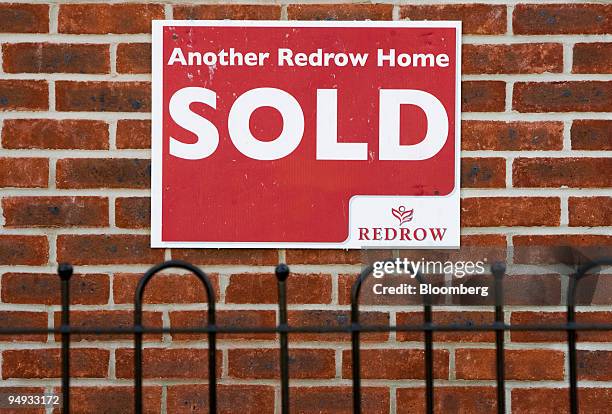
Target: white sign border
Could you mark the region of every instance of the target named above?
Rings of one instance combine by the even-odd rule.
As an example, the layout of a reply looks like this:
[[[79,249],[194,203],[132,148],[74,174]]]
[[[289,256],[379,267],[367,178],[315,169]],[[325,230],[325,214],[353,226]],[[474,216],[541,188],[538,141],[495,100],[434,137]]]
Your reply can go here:
[[[453,191],[444,197],[457,197],[457,211],[460,216],[459,198],[457,194],[460,190],[461,109],[461,53],[462,21],[270,21],[266,20],[254,21],[228,20],[152,20],[152,111],[151,134],[152,138],[151,191],[151,248],[255,248],[352,249],[348,246],[339,248],[338,243],[286,242],[163,242],[162,237],[162,166],[163,136],[162,132],[163,104],[162,96],[163,82],[163,28],[167,26],[225,27],[247,26],[252,27],[365,27],[452,28],[456,30],[456,37],[455,126],[455,185]],[[361,248],[391,248],[383,246],[364,244]],[[406,246],[412,248],[432,249],[432,246]],[[458,242],[456,246],[441,246],[437,248],[459,248]],[[431,198],[443,198],[438,195]],[[422,198],[430,198],[426,196],[418,196]]]

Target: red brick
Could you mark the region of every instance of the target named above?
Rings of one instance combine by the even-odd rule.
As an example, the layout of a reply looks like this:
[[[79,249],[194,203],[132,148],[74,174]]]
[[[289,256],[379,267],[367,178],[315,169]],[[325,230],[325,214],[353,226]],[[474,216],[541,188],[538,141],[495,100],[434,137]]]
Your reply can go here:
[[[597,150],[608,151],[612,150],[612,120],[576,120],[572,122],[571,133],[571,146],[573,150]]]
[[[48,321],[47,312],[6,311],[0,311],[0,325],[4,329],[21,328],[48,329]],[[47,338],[47,334],[45,332],[40,334],[22,334],[0,335],[0,341],[16,341],[25,342],[29,341],[46,342]]]
[[[150,160],[146,159],[95,158],[77,158],[69,159],[62,159],[57,161],[56,183],[58,188],[123,188],[146,189],[150,188]]]
[[[367,349],[361,351],[361,379],[425,379],[424,355],[424,351],[416,349]],[[449,354],[447,350],[435,350],[433,358],[434,360],[434,378],[439,379],[448,379],[449,373]],[[351,350],[344,350],[342,358],[343,363],[342,372],[343,378],[351,378],[352,374],[351,363]]]
[[[164,304],[185,303],[207,303],[207,298],[203,284],[194,275],[164,274],[157,274],[147,285],[144,292],[143,303],[148,304],[160,303]],[[114,275],[113,292],[114,302],[131,304],[134,300],[137,285],[143,274],[118,273]],[[215,297],[219,299],[219,283],[217,275],[208,275],[214,288]]]
[[[43,395],[45,392],[45,388],[39,387],[12,387],[0,386],[0,393],[4,395]],[[7,408],[3,409],[3,414],[46,414],[46,409],[43,407],[32,407],[30,408],[23,406],[13,409]]]
[[[560,199],[556,197],[478,197],[476,198],[465,198],[461,200],[461,227],[498,227],[521,226],[560,226]]]
[[[612,73],[612,42],[601,42],[597,43],[575,43],[573,50],[573,62],[572,73]]]
[[[15,378],[57,378],[61,377],[61,351],[58,347],[53,349],[35,349],[3,350],[2,355],[3,360],[2,373],[2,379]],[[71,372],[70,373],[72,378],[105,378],[108,372],[109,358],[109,351],[101,349],[73,348],[70,353],[71,363]]]
[[[204,379],[208,378],[208,353],[207,349],[198,349],[176,348],[171,349],[159,348],[144,348],[143,353],[142,365],[143,371],[143,378],[179,378]],[[132,348],[122,348],[117,350],[115,354],[116,362],[116,374],[117,378],[133,378],[134,361],[133,360],[134,352]],[[217,351],[217,376],[221,372],[221,352]]]
[[[244,311],[222,310],[216,312],[216,324],[218,327],[245,328],[276,328],[276,316],[275,311],[260,311],[254,310]],[[207,311],[171,311],[169,314],[171,328],[186,328],[203,327],[208,324],[207,315]],[[217,338],[232,340],[251,340],[255,339],[266,340],[274,340],[277,334],[271,333],[258,334],[250,333],[232,333],[230,334],[219,334]],[[171,334],[174,341],[181,340],[205,340],[208,334],[186,333],[178,333],[176,334]]]
[[[506,5],[468,4],[447,5],[411,5],[401,6],[400,11],[400,18],[414,20],[462,20],[462,30],[464,34],[502,34],[506,32]]]
[[[513,30],[515,34],[604,34],[612,32],[612,6],[603,4],[519,4],[514,8],[513,19]]]
[[[117,72],[122,73],[138,74],[143,73],[151,73],[151,43],[122,43],[117,46]]]
[[[151,149],[151,121],[147,120],[119,120],[117,124],[116,143],[118,149]]]
[[[392,20],[392,14],[393,6],[389,4],[302,4],[298,5],[289,5],[287,10],[289,20],[384,20]]]
[[[42,80],[0,80],[0,111],[44,111],[48,109],[49,105],[49,95],[47,82]]]
[[[11,3],[0,5],[0,32],[5,33],[44,33],[49,31],[49,6],[45,4],[26,4]]]
[[[461,160],[461,187],[466,188],[506,188],[506,167],[505,158],[475,158],[463,157]]]
[[[200,265],[221,265],[223,264],[259,266],[264,265],[274,265],[278,264],[278,251],[271,249],[172,249],[172,258],[186,261]]]
[[[275,349],[228,349],[228,356],[229,363],[228,372],[229,377],[243,379],[278,379],[280,375],[279,351]],[[289,374],[292,379],[318,379],[335,378],[335,352],[331,349],[303,349],[289,348]]]
[[[348,414],[352,413],[352,389],[349,387],[331,386],[308,386],[304,387],[293,387],[290,391],[290,412],[298,412],[304,414],[318,414],[322,413],[331,414]],[[362,412],[370,414],[388,414],[390,404],[389,399],[389,389],[382,387],[367,387],[361,386],[361,404]]]
[[[531,350],[505,350],[505,357],[506,379],[511,380],[562,380],[564,376],[564,353],[560,351],[539,349]],[[496,378],[495,367],[495,349],[477,349],[471,348],[469,349],[457,349],[455,354],[457,379],[476,380],[492,380]]]
[[[119,112],[149,112],[151,108],[151,94],[149,82],[118,82],[96,81],[56,81],[56,106],[58,110],[63,111]]]
[[[134,404],[134,391],[133,386],[89,386],[87,387],[71,385],[70,399],[71,401],[71,407],[75,407],[79,414],[122,413],[132,412]],[[143,386],[143,413],[148,414],[159,414],[161,411],[161,397],[162,391],[160,386]],[[55,395],[61,395],[61,389],[57,387],[54,391]],[[60,414],[59,408],[55,409],[54,414]]]
[[[504,81],[464,81],[461,83],[462,89],[461,95],[462,103],[461,108],[463,112],[503,112],[505,108],[505,100],[506,86]]]
[[[272,274],[236,274],[231,275],[230,282],[226,289],[225,299],[226,303],[261,303],[274,304],[278,303],[277,278]],[[287,281],[287,299],[288,303],[311,303],[322,304],[331,302],[331,276],[327,274],[291,274]]]
[[[46,265],[48,262],[48,256],[49,244],[46,236],[28,235],[9,235],[5,234],[0,236],[0,265]]]
[[[436,387],[434,393],[434,404],[433,411],[437,413],[457,413],[492,414],[497,413],[496,389],[492,387],[472,386],[466,387]],[[397,400],[398,414],[425,414],[425,391],[421,388],[397,388]]]
[[[360,264],[362,260],[362,252],[355,250],[305,249],[288,249],[286,252],[286,259],[288,264]]]
[[[494,323],[494,314],[491,312],[469,311],[454,312],[450,311],[437,311],[433,313],[433,323],[441,325],[451,325],[455,324],[466,325],[482,325]],[[479,332],[460,331],[456,332],[436,332],[433,334],[435,342],[493,342],[495,337],[493,332]],[[423,316],[422,312],[401,312],[396,315],[397,325],[417,325],[423,323]],[[422,342],[424,339],[424,334],[416,332],[397,332],[397,341],[415,341]]]
[[[150,208],[151,202],[149,197],[122,197],[115,200],[115,222],[117,227],[124,228],[150,228]]]
[[[579,350],[577,352],[577,372],[579,380],[608,381],[612,380],[612,351],[601,351]]]
[[[467,74],[522,74],[552,72],[559,73],[563,71],[563,46],[558,43],[528,43],[524,44],[507,44],[473,45],[469,44],[463,45],[462,54],[462,73]]]
[[[42,188],[48,186],[49,162],[46,158],[0,158],[0,187],[7,187],[26,188],[33,187]]]
[[[2,206],[7,227],[69,227],[73,226],[86,227],[101,227],[108,226],[108,199],[101,197],[71,197],[7,197],[2,200]]]
[[[569,197],[569,226],[612,226],[612,197]]]
[[[149,235],[92,234],[94,235],[59,235],[57,242],[58,262],[70,262],[75,265],[112,264],[155,264],[163,261],[164,255],[162,249],[153,249],[149,248],[150,240]]]
[[[134,325],[134,312],[125,310],[100,310],[90,311],[70,310],[70,326],[82,329],[112,328],[131,329]],[[135,336],[132,334],[86,334],[75,334],[71,335],[71,342],[88,341],[101,341],[125,339],[132,340]],[[143,326],[150,328],[162,328],[162,312],[143,312]],[[162,334],[145,334],[143,340],[162,340]],[[54,323],[56,328],[61,326],[61,312],[54,312]],[[61,335],[55,334],[55,341],[61,341]]]
[[[511,325],[561,325],[566,323],[567,319],[566,313],[562,312],[512,312]],[[567,333],[564,331],[555,331],[551,332],[539,331],[514,331],[510,333],[512,342],[567,342]],[[612,319],[612,312],[580,312],[576,314],[576,321],[580,323],[591,324],[606,324]],[[577,331],[578,342],[608,342],[612,341],[612,334],[608,331]]]
[[[567,389],[555,388],[514,388],[511,392],[511,401],[513,413],[520,414],[570,414],[569,403],[569,392]],[[578,390],[579,405],[581,414],[586,414],[607,413],[612,403],[612,388],[588,388],[581,386]]]
[[[278,20],[281,16],[281,6],[277,5],[234,4],[220,4],[212,5],[176,5],[173,9],[173,18],[181,20],[223,20],[227,19],[236,20]]]
[[[69,149],[100,150],[109,149],[109,140],[108,127],[105,121],[83,120],[62,120],[40,119],[15,119],[13,120],[5,120],[2,130],[2,144],[4,148],[15,149]]]
[[[2,276],[2,301],[6,303],[57,305],[61,304],[61,294],[60,279],[57,274],[29,273],[7,273]],[[76,274],[71,277],[70,288],[70,304],[93,305],[108,304],[110,287],[109,276],[104,274]]]
[[[566,234],[558,235],[537,235],[513,236],[514,254],[514,262],[520,264],[550,264],[565,263],[569,260],[577,260],[582,261],[584,258],[580,255],[592,256],[594,257],[604,255],[606,251],[612,244],[612,236],[604,235]],[[568,248],[576,249],[578,253],[572,252],[568,252]],[[569,253],[575,256],[566,257]]]
[[[507,244],[505,235],[501,234],[477,234],[473,235],[461,235],[460,240],[461,246],[466,247],[466,246],[473,247],[490,247],[505,248]]]
[[[322,326],[338,328],[340,327],[349,328],[351,324],[350,315],[349,311],[323,310],[290,310],[288,313],[288,325],[295,328],[304,328],[302,327],[314,328]],[[331,341],[335,342],[344,341],[350,341],[350,333],[326,333],[322,334],[314,333],[296,333],[291,335],[291,340],[302,341]],[[361,325],[372,326],[389,326],[389,314],[384,312],[361,312],[359,316]],[[362,333],[360,337],[362,341],[382,342],[388,340],[389,336],[388,332],[373,332],[369,333]]]
[[[47,43],[17,43],[2,45],[4,71],[8,73],[75,73],[102,74],[110,72],[110,61],[109,46],[102,44],[69,44]]]
[[[561,150],[563,146],[563,122],[528,122],[518,121],[514,122],[494,121],[462,121],[462,149],[470,151],[486,150],[505,151],[538,150]]]
[[[612,171],[612,158],[516,158],[513,164],[513,187],[542,187],[557,188],[565,186],[575,188],[587,188],[612,187],[612,174],[601,174],[605,171]]]
[[[217,385],[217,409],[219,413],[229,413],[256,414],[274,412],[275,400],[274,387],[265,385]],[[207,413],[209,408],[208,403],[208,386],[204,384],[188,384],[184,385],[174,385],[168,386],[167,397],[167,402],[168,412],[175,414]]]
[[[563,81],[559,82],[517,82],[514,86],[512,109],[522,112],[572,112],[576,111],[593,112],[607,112],[612,110],[612,82],[600,81]]]
[[[141,33],[151,33],[151,20],[164,19],[165,15],[163,5],[159,4],[62,4],[59,9],[58,24],[59,33],[85,34],[101,34],[114,33],[118,34]]]

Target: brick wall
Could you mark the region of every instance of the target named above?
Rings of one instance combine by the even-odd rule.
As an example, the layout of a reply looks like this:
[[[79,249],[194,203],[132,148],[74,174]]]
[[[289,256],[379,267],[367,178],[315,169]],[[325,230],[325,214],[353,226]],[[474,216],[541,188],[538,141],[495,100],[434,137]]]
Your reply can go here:
[[[171,0],[150,2],[0,1],[0,155],[0,325],[50,327],[58,325],[59,283],[54,273],[58,261],[72,261],[78,274],[72,280],[73,324],[127,326],[132,322],[132,297],[138,275],[153,264],[172,257],[192,261],[214,275],[220,323],[273,326],[277,319],[273,265],[284,260],[298,273],[289,280],[290,324],[343,323],[347,321],[347,287],[360,268],[360,252],[280,250],[153,250],[149,248],[150,126],[150,19],[462,19],[464,31],[462,101],[462,243],[499,246],[553,244],[612,245],[612,120],[612,6],[609,2],[493,0],[490,4],[452,1],[382,1],[378,4],[295,4],[285,1],[259,1],[246,5],[201,0],[198,5]],[[206,349],[201,336],[185,335],[150,335],[145,341],[145,405],[150,413],[206,412]],[[417,413],[423,411],[423,355],[419,334],[366,334],[363,355],[364,413]],[[507,333],[508,403],[512,413],[566,413],[567,357],[563,334]],[[494,357],[491,334],[437,334],[435,362],[437,412],[486,413],[495,408]],[[296,412],[348,412],[350,408],[350,351],[347,335],[292,335],[292,406]],[[274,335],[224,336],[219,345],[220,404],[226,412],[277,412],[280,396]],[[83,336],[75,338],[72,367],[75,413],[130,412],[131,403],[131,338]],[[39,392],[58,388],[60,340],[52,335],[23,335],[0,339],[0,391]],[[190,326],[204,321],[203,291],[191,276],[177,275],[156,278],[147,289],[145,323],[154,326]],[[585,413],[607,413],[612,403],[612,336],[592,333],[580,337],[581,400]],[[418,317],[419,307],[365,306],[363,316],[374,323],[404,323]],[[507,322],[563,321],[562,307],[530,308],[509,308]],[[471,309],[445,308],[435,314],[436,321],[490,321],[491,308]],[[583,320],[610,321],[612,306],[586,307]]]

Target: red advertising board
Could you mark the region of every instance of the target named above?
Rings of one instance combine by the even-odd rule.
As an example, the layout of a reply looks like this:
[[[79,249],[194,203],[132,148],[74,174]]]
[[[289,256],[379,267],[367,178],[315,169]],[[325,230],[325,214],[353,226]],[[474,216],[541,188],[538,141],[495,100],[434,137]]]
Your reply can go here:
[[[155,21],[153,35],[153,116],[152,247],[272,247],[277,248],[456,247],[459,243],[460,22],[244,22],[222,21]]]

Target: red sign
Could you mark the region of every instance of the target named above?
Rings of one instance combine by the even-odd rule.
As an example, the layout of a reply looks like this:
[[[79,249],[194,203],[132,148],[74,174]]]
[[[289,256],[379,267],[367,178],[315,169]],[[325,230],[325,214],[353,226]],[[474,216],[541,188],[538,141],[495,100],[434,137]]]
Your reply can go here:
[[[153,37],[153,140],[152,247],[314,247],[357,248],[369,246],[403,247],[418,246],[453,247],[459,244],[459,134],[460,22],[274,22],[188,21],[155,21]]]

